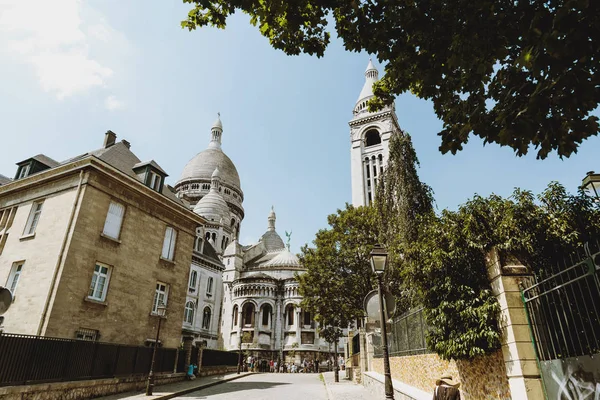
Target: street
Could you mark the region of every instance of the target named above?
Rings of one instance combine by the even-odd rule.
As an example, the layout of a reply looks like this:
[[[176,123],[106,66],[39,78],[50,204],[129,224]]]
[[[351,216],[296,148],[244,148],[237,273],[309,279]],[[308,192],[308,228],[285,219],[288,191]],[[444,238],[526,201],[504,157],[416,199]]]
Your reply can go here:
[[[250,375],[236,380],[197,391],[175,398],[183,399],[238,400],[242,398],[245,400],[269,400],[273,399],[296,400],[304,400],[308,398],[312,400],[327,400],[327,396],[326,389],[323,382],[319,378],[320,374],[305,374],[299,373],[293,374],[289,373],[283,374],[264,373]]]

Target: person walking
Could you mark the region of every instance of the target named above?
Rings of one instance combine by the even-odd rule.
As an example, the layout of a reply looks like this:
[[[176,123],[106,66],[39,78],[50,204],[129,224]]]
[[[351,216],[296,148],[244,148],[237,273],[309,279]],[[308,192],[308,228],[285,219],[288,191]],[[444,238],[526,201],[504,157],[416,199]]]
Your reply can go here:
[[[436,388],[434,389],[434,393],[433,400],[460,400],[461,398],[459,388],[461,382],[455,382],[450,375],[445,375],[436,380]]]

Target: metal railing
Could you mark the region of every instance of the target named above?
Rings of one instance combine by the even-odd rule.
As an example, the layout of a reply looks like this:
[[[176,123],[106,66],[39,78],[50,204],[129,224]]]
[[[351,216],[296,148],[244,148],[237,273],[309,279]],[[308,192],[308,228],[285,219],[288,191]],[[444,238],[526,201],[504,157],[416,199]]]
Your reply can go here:
[[[600,254],[598,242],[593,243],[596,253],[574,255],[563,262],[559,271],[552,274],[537,274],[537,282],[523,290],[523,297],[539,359],[544,361],[548,360],[569,358],[600,353],[600,269],[593,260],[600,260]],[[550,267],[549,271],[556,271],[556,267]]]
[[[88,341],[2,333],[0,337],[0,386],[48,382],[104,378],[142,374],[149,373],[153,347],[133,346]],[[177,349],[158,348],[156,353],[155,372],[173,372],[176,367]]]
[[[388,333],[389,356],[404,356],[431,353],[427,348],[425,338],[427,327],[423,315],[423,307],[409,311],[393,319],[391,325],[391,329]],[[380,336],[373,336],[374,354],[375,357],[382,357],[383,353],[380,338]]]

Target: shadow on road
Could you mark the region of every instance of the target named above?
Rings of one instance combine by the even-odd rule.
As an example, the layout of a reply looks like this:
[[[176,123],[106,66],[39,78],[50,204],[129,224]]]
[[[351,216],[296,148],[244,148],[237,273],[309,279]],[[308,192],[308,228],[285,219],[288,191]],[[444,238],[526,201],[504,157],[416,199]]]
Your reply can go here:
[[[180,398],[187,398],[204,399],[217,394],[221,394],[241,391],[258,390],[270,389],[278,386],[289,385],[293,383],[287,382],[255,382],[233,381],[222,384],[216,385],[183,395],[177,397]]]

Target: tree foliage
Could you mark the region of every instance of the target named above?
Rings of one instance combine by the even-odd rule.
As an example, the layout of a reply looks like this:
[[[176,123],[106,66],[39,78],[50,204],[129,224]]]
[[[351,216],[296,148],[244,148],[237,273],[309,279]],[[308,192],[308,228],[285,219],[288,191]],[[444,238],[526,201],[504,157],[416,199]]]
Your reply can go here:
[[[516,189],[510,198],[493,195],[486,198],[476,196],[453,212],[445,210],[438,216],[434,216],[421,225],[421,235],[409,250],[406,274],[425,308],[425,317],[431,329],[427,334],[428,346],[444,358],[471,358],[500,349],[499,306],[490,289],[486,267],[486,255],[493,249],[498,249],[505,259],[515,259],[542,277],[551,272],[557,272],[564,261],[583,249],[583,244],[591,237],[598,238],[600,233],[600,212],[597,205],[583,193],[569,194],[562,185],[552,182],[544,192],[537,196],[528,191]]]
[[[182,26],[191,30],[205,26],[226,27],[226,18],[239,9],[250,16],[252,22],[274,47],[292,55],[304,53],[322,56],[331,38],[326,26],[333,16],[337,32],[347,50],[372,52],[385,64],[385,75],[375,86],[375,99],[369,103],[372,110],[391,102],[396,95],[409,91],[421,98],[431,100],[437,115],[443,122],[440,150],[444,153],[460,151],[473,133],[485,142],[511,147],[518,156],[526,154],[532,145],[537,151],[538,158],[545,158],[552,150],[562,157],[569,157],[585,139],[598,133],[598,118],[590,114],[600,103],[600,45],[600,2],[589,0],[451,0],[384,1],[306,0],[183,0],[194,5]]]
[[[300,292],[303,297],[302,307],[312,312],[322,328],[322,333],[331,344],[342,335],[338,328],[345,328],[353,321],[363,316],[363,299],[374,286],[374,278],[371,270],[369,254],[373,246],[377,241],[377,220],[375,210],[369,206],[356,208],[347,204],[345,209],[328,216],[329,228],[320,230],[316,235],[312,246],[304,245],[301,250],[300,260],[307,271],[298,276]]]

